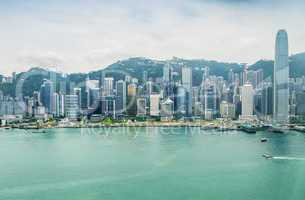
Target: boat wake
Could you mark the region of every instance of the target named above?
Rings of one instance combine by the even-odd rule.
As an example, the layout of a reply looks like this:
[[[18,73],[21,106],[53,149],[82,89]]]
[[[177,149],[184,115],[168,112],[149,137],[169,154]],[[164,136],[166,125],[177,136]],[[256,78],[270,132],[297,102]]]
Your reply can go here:
[[[273,157],[273,159],[280,160],[292,160],[305,161],[305,158],[291,157]]]

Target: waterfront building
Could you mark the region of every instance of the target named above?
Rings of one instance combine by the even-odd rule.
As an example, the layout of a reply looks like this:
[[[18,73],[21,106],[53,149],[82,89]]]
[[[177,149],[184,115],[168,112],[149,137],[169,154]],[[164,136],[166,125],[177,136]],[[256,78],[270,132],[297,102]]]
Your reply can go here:
[[[169,98],[168,98],[162,102],[161,105],[161,112],[160,110],[161,120],[164,121],[169,121],[173,119],[174,109],[174,102]]]
[[[146,106],[147,101],[146,103],[146,98],[142,97],[138,97],[140,98],[137,98],[137,116],[146,116],[147,113],[146,108],[147,104]]]
[[[40,97],[40,93],[38,91],[34,91],[33,94],[34,107],[41,105]]]
[[[192,106],[193,108],[192,101],[192,69],[190,67],[184,66],[183,66],[181,70],[182,72],[182,85],[186,90],[186,115],[191,116],[192,116]]]
[[[244,118],[253,116],[254,106],[254,92],[253,87],[251,83],[247,83],[242,86],[241,87],[241,95],[242,111],[242,115]]]
[[[54,93],[54,104],[55,112],[54,113],[55,117],[59,117],[60,115],[60,97],[58,93]]]
[[[46,110],[44,106],[39,106],[41,105],[37,106],[34,110],[34,115],[35,119],[46,119],[47,117],[47,115]]]
[[[89,91],[89,109],[97,109],[99,103],[100,97],[100,89],[98,88],[90,88]]]
[[[288,48],[288,36],[286,30],[279,30],[276,37],[275,50],[275,55],[274,72],[273,76],[274,80],[273,85],[274,92],[273,93],[273,99],[274,97],[273,104],[274,107],[273,112],[273,118],[274,122],[279,124],[288,122],[289,108],[289,89],[288,87],[289,77]]]
[[[106,97],[102,97],[101,102],[101,114],[105,117],[110,117],[114,119],[116,118],[116,110],[115,112],[116,105],[116,101],[115,96],[104,96]]]
[[[222,118],[226,118],[233,119],[236,117],[235,114],[235,105],[233,103],[225,102],[227,101],[222,101],[220,105],[220,114]]]
[[[65,115],[65,94],[63,94],[59,93],[59,115],[60,117],[64,117]]]
[[[181,85],[177,85],[179,86],[175,87],[174,105],[175,114],[178,118],[181,117],[186,116],[187,112],[187,92],[186,88]]]
[[[26,116],[31,117],[34,115],[34,109],[33,111],[34,107],[34,102],[33,98],[27,97],[25,97],[26,112],[25,113]]]
[[[127,96],[126,93],[126,82],[122,80],[120,80],[116,82],[116,109],[117,115],[119,115],[124,114],[122,113],[126,111]]]
[[[272,116],[273,112],[273,91],[272,84],[270,83],[265,83],[262,89],[262,104],[261,109],[262,107],[261,113],[264,117],[265,118],[269,118],[269,116]]]
[[[200,116],[204,115],[203,106],[201,102],[198,101],[194,103],[194,116],[198,117],[202,117]]]
[[[46,108],[46,112],[50,114],[53,114],[54,112],[54,90],[52,81],[45,79],[42,85],[41,84],[40,93],[40,98],[42,105]]]
[[[82,89],[80,88],[73,88],[73,94],[76,95],[77,95],[78,99],[78,105],[81,110],[82,104]]]
[[[305,120],[305,91],[301,91],[296,93],[296,115],[299,120],[300,121],[304,122]]]
[[[77,120],[79,116],[80,110],[79,106],[79,102],[78,95],[66,95],[65,98],[65,117],[69,119],[70,120]]]
[[[205,119],[210,120],[214,119],[216,117],[217,111],[217,95],[216,88],[215,84],[211,82],[207,82],[205,86],[204,97],[204,111]]]
[[[150,110],[150,116],[154,116],[155,117],[160,115],[160,94],[151,94],[150,97],[150,102],[149,100],[150,104],[149,108]]]
[[[163,68],[163,78],[162,83],[163,97],[164,99],[170,97],[168,98],[173,98],[173,90],[172,75],[173,77],[172,70],[172,66],[168,63],[166,63]]]

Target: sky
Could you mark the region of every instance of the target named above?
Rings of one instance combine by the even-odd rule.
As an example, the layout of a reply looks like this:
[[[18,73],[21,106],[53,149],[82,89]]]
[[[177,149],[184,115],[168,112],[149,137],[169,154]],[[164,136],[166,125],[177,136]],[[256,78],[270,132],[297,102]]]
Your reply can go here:
[[[305,52],[305,1],[299,0],[187,0],[169,0],[165,1],[157,0],[115,0],[111,1],[107,0],[2,0],[0,4],[0,74],[9,74],[13,72],[25,71],[33,67],[44,67],[55,68],[60,71],[68,73],[77,72],[86,72],[101,69],[114,62],[131,57],[146,57],[156,59],[169,59],[174,56],[189,59],[204,59],[228,62],[253,63],[260,59],[273,59],[276,32],[280,29],[286,29],[288,33],[290,54]]]

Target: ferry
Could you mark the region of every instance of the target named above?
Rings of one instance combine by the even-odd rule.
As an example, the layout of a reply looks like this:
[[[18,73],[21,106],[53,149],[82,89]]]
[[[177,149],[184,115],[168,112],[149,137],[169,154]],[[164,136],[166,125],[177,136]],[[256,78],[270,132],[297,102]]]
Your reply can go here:
[[[261,156],[267,159],[272,159],[273,157],[273,156],[268,154],[264,154]]]
[[[241,125],[240,127],[240,131],[241,130],[247,133],[251,134],[255,134],[256,132],[256,127],[251,125]]]
[[[268,130],[268,132],[273,133],[284,133],[284,131],[280,128],[274,127],[270,127]]]
[[[261,138],[261,140],[259,141],[263,142],[267,142],[269,140],[266,138]]]

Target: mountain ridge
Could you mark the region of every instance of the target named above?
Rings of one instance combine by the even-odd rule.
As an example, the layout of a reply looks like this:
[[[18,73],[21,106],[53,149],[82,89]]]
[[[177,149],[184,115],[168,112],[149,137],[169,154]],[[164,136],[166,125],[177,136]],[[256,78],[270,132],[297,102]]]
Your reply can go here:
[[[187,59],[175,57],[168,60],[160,60],[141,57],[131,57],[131,58],[120,60],[109,65],[105,69],[100,69],[86,73],[75,73],[67,74],[67,80],[77,83],[85,80],[88,75],[90,79],[99,79],[101,75],[102,71],[108,71],[111,76],[116,80],[124,78],[117,71],[129,74],[137,79],[142,80],[144,71],[146,71],[149,77],[155,78],[158,77],[162,77],[163,71],[163,67],[166,63],[170,63],[173,67],[174,71],[179,77],[181,66],[185,65],[191,67],[193,70],[193,85],[200,85],[203,73],[202,69],[207,66],[210,70],[210,75],[222,76],[226,79],[228,79],[228,73],[231,69],[235,72],[239,72],[243,70],[243,64],[241,63],[214,61],[216,60],[194,59]],[[48,77],[44,75],[50,71],[42,67],[35,67],[25,72],[17,73],[17,81],[25,73],[34,71],[38,73],[41,72],[42,76],[38,75],[28,78],[25,82],[23,92],[25,96],[31,95],[33,91],[38,90],[44,78]],[[289,57],[290,71],[290,77],[298,77],[305,76],[305,51],[300,53],[294,54]],[[263,69],[265,79],[272,76],[274,61],[272,60],[261,59],[249,66],[249,69],[254,70]],[[4,83],[0,84],[0,89],[4,95],[9,95],[14,96],[14,89],[16,85],[16,81],[12,83]],[[61,79],[59,72],[56,76]]]

